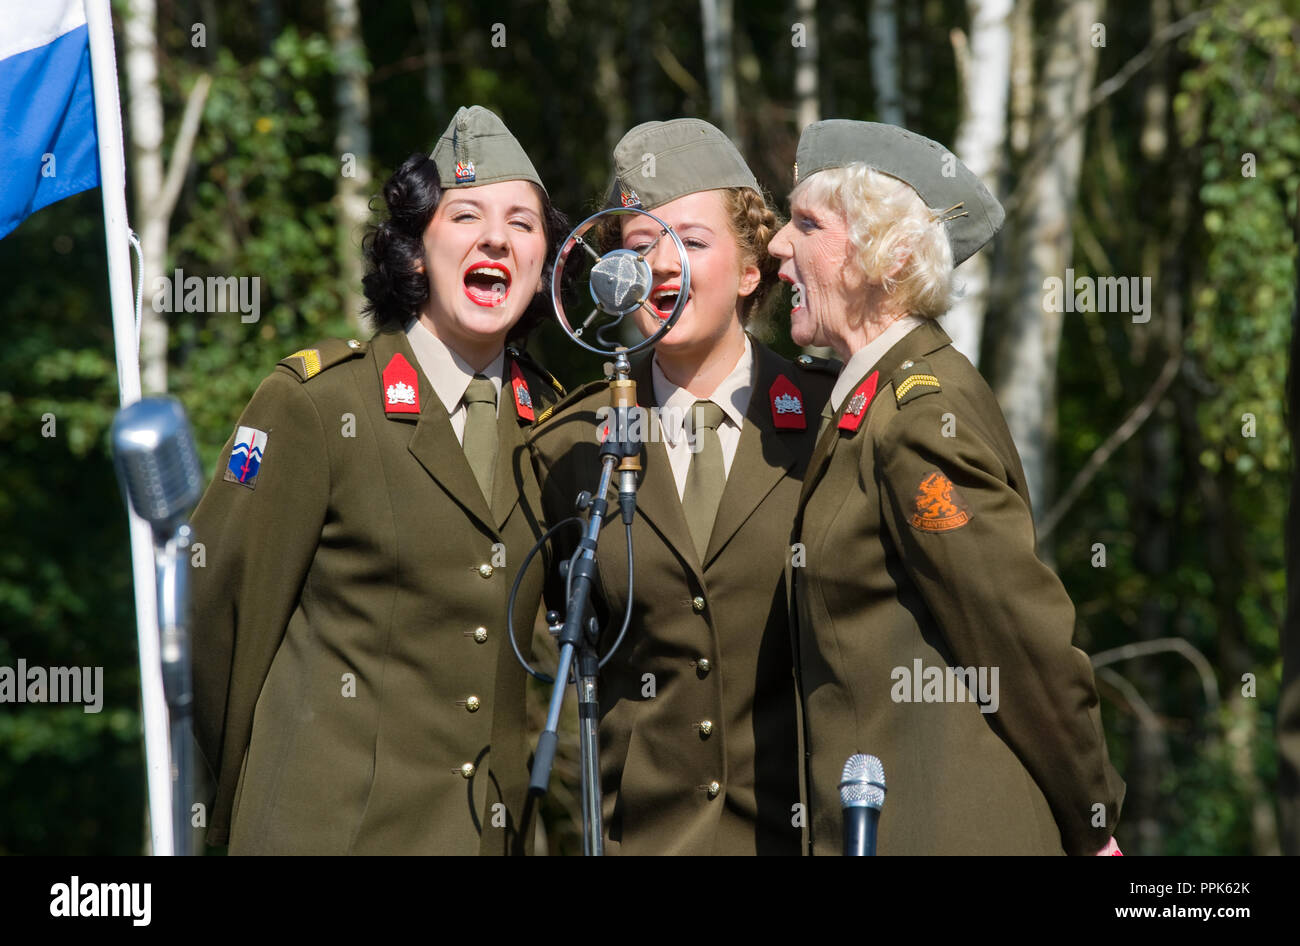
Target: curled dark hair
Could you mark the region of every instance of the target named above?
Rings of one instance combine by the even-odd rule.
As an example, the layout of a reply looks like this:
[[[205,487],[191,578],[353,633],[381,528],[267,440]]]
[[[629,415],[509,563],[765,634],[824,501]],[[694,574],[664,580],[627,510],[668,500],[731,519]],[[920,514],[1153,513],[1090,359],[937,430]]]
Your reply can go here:
[[[381,193],[371,200],[371,211],[377,211],[381,195],[388,214],[368,227],[361,245],[367,268],[362,283],[367,302],[363,309],[378,332],[400,331],[417,314],[429,295],[428,276],[417,268],[423,257],[423,236],[444,194],[436,164],[426,153],[414,153],[386,180]],[[547,256],[542,275],[544,290],[549,284],[557,250],[568,232],[568,218],[554,206],[544,191],[537,187],[547,245]],[[552,313],[547,290],[535,296],[508,335],[508,341],[521,340]]]

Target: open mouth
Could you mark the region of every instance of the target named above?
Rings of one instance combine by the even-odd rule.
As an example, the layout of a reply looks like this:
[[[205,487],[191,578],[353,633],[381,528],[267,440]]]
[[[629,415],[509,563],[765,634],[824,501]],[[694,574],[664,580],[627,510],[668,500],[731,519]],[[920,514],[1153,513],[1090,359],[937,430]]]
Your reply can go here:
[[[485,307],[494,307],[503,304],[508,294],[511,280],[510,272],[504,264],[483,261],[474,264],[466,270],[463,277],[464,291],[468,298],[476,304]]]
[[[654,289],[650,296],[650,304],[659,314],[661,319],[669,318],[680,296],[681,288],[679,284],[662,284]]]
[[[778,272],[778,277],[782,282],[786,283],[791,287],[792,293],[792,298],[791,313],[792,315],[805,307],[803,303],[805,291],[801,283],[792,277],[782,272]]]

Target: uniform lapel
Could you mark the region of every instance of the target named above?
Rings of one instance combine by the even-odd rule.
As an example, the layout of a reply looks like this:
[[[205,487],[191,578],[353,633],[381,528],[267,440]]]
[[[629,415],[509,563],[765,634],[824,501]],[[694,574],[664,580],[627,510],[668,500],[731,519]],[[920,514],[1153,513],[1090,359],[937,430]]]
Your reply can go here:
[[[752,341],[756,371],[742,431],[720,503],[704,562],[706,568],[746,520],[794,464],[796,454],[787,446],[786,438],[797,437],[804,432],[795,430],[781,431],[774,426],[769,390],[782,370],[782,359],[756,341]]]
[[[637,508],[669,546],[702,577],[702,571],[680,500],[657,418],[647,412],[644,431],[643,472],[637,495]],[[637,404],[643,408],[656,407],[651,371],[651,355],[636,362],[630,375],[637,385]]]
[[[503,382],[498,405],[498,454],[495,468],[491,511],[495,527],[501,529],[526,487],[523,465],[529,462],[524,439],[521,431],[517,405],[511,381],[511,358],[507,355],[503,367]]]
[[[879,372],[876,398],[880,396],[883,389],[905,361],[921,358],[951,343],[950,338],[934,320],[928,320],[907,334],[892,347],[868,370],[855,380],[854,389],[874,371]],[[812,492],[824,474],[840,440],[852,436],[854,432],[840,431],[838,426],[851,400],[851,396],[844,399],[818,443],[803,482],[798,509],[800,513]]]
[[[491,530],[496,531],[496,523],[452,427],[448,413],[419,364],[403,332],[377,334],[371,343],[379,379],[380,397],[383,398],[383,370],[395,354],[401,354],[415,369],[419,383],[419,414],[385,414],[390,422],[409,424],[415,420],[414,429],[408,444],[409,451],[450,496],[468,512]]]
[[[847,403],[848,398],[834,414],[830,422],[817,443],[802,484],[798,507],[801,511],[808,498],[826,470],[839,439],[837,425]],[[820,425],[821,420],[819,415],[816,422]]]

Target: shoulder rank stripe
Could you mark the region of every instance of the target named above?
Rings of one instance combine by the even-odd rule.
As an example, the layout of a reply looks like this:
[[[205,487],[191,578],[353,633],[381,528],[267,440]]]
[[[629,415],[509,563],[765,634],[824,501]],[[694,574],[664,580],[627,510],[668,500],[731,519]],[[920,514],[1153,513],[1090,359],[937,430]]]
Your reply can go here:
[[[920,386],[932,387],[937,389],[942,388],[938,380],[934,375],[924,374],[918,374],[910,376],[897,387],[895,392],[897,401],[901,402],[913,388]]]
[[[908,359],[903,362],[891,378],[897,403],[899,407],[917,398],[943,390],[940,381],[928,363],[921,359],[914,360]]]
[[[302,349],[291,354],[286,358],[299,358],[302,362],[305,379],[309,379],[313,377],[321,371],[321,361],[319,349]]]
[[[338,339],[325,339],[308,348],[300,349],[280,360],[278,364],[288,369],[302,382],[306,382],[334,366],[364,354],[366,350],[366,344],[353,339],[345,341]]]

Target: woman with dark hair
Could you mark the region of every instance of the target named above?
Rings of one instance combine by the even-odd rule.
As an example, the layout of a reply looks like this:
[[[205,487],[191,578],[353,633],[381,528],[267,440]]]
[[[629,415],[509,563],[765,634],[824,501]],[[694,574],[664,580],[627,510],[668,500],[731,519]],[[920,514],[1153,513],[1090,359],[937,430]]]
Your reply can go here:
[[[477,107],[461,109],[430,155],[413,154],[384,185],[388,218],[372,228],[363,242],[368,268],[363,285],[377,332],[369,342],[328,340],[288,356],[260,386],[239,420],[193,522],[195,540],[205,545],[207,566],[192,572],[196,732],[217,784],[207,840],[230,843],[230,853],[524,853],[530,841],[524,676],[506,639],[506,598],[524,555],[540,533],[540,497],[523,440],[537,413],[558,397],[551,378],[505,343],[528,323],[565,227],[522,148],[493,113]],[[543,562],[535,562],[521,582],[516,633],[527,640],[542,588]]]
[[[626,640],[601,675],[601,763],[607,853],[638,854],[798,855],[800,849],[796,707],[783,572],[789,555],[789,529],[817,423],[835,373],[820,359],[787,360],[747,333],[746,327],[775,283],[777,263],[765,250],[779,223],[741,154],[723,133],[705,121],[682,119],[642,124],[628,132],[614,149],[616,185],[608,204],[644,208],[675,229],[687,249],[691,279],[685,286],[676,252],[647,215],[615,215],[607,234],[620,247],[644,253],[654,278],[649,306],[636,311],[639,330],[650,336],[684,291],[689,297],[678,322],[632,370],[639,404],[650,413],[633,532],[635,553],[632,615]],[[610,399],[607,381],[576,390],[529,438],[543,479],[545,509],[554,520],[569,514],[578,491],[597,486],[597,420]],[[627,563],[622,537],[608,536],[598,549],[597,608],[606,619],[621,616],[627,603]]]

